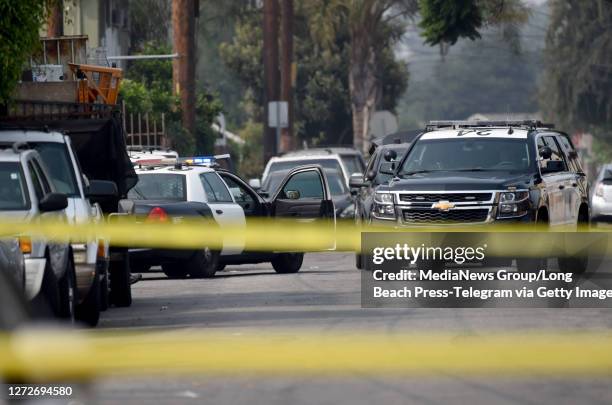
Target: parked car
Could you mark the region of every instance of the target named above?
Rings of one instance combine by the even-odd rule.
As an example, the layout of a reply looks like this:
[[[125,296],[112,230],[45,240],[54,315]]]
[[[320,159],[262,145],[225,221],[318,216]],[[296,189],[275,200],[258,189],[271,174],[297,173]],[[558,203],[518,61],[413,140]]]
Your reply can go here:
[[[601,222],[611,222],[612,218],[612,164],[605,164],[601,168],[597,177],[593,184],[591,199],[591,215],[592,221],[596,223]]]
[[[0,150],[0,215],[4,220],[23,221],[36,221],[42,219],[66,220],[66,210],[68,203],[66,195],[57,191],[39,154],[34,150],[27,149],[26,144],[15,144],[10,148]],[[35,299],[44,306],[48,306],[57,317],[74,320],[77,293],[73,254],[69,244],[59,241],[48,240],[41,235],[20,235],[21,252],[24,256],[25,268],[25,290],[27,298],[31,300]]]
[[[279,190],[268,200],[263,199],[257,192],[236,175],[226,170],[215,169],[205,165],[179,163],[171,166],[153,166],[137,170],[139,177],[139,182],[129,195],[136,203],[136,212],[142,215],[165,218],[169,221],[177,217],[212,217],[219,226],[246,227],[247,219],[255,217],[281,217],[302,218],[335,217],[327,178],[322,168],[317,166],[303,166],[290,171],[282,180]],[[221,252],[203,247],[202,251],[166,251],[155,249],[138,249],[130,252],[133,269],[145,270],[152,265],[161,264],[164,272],[170,277],[211,277],[227,264],[270,262],[277,273],[292,273],[300,270],[304,253],[244,252],[245,237],[243,233],[237,232],[224,235]]]
[[[12,277],[17,288],[24,294],[25,290],[26,277],[25,270],[25,263],[23,253],[21,249],[20,239],[17,237],[7,237],[0,238],[0,270]]]
[[[377,188],[369,215],[370,222],[399,227],[425,225],[453,225],[527,223],[549,226],[575,226],[589,223],[588,184],[575,150],[568,135],[542,123],[533,121],[511,122],[442,122],[431,122],[423,134],[416,139],[396,167],[386,172],[394,177],[392,181]],[[559,258],[559,265],[563,271],[582,270],[586,265],[585,258]]]
[[[361,155],[348,154],[352,149],[345,148],[347,153],[343,155],[335,152],[330,149],[310,149],[288,153],[282,156],[272,157],[265,166],[261,179],[250,179],[249,184],[255,188],[269,189],[268,182],[268,178],[271,173],[279,171],[286,171],[302,165],[319,165],[326,169],[336,170],[341,173],[345,183],[348,188],[349,178],[353,171],[363,172],[363,167]]]
[[[354,148],[346,147],[327,147],[323,148],[312,148],[288,152],[283,155],[284,157],[301,156],[307,156],[329,155],[334,154],[340,156],[342,164],[346,172],[349,176],[355,173],[363,173],[365,169],[365,161],[361,152]]]
[[[337,169],[323,169],[327,177],[330,190],[335,209],[336,218],[341,219],[353,219],[355,211],[355,204],[350,192],[344,181],[342,174]],[[280,185],[290,170],[281,170],[269,173],[267,178],[260,191],[260,195],[274,195]]]
[[[117,188],[113,182],[98,180],[89,180],[83,173],[69,137],[59,132],[27,130],[1,130],[0,135],[0,143],[7,145],[14,142],[22,142],[37,151],[48,169],[49,177],[54,188],[68,197],[67,218],[70,223],[95,223],[105,220],[99,202],[116,196]],[[108,307],[109,282],[108,271],[109,255],[108,242],[94,237],[86,243],[72,243],[71,248],[74,255],[74,265],[76,270],[77,302],[76,319],[92,326],[96,325],[99,319],[100,311]],[[119,305],[126,300],[120,297],[115,304]]]

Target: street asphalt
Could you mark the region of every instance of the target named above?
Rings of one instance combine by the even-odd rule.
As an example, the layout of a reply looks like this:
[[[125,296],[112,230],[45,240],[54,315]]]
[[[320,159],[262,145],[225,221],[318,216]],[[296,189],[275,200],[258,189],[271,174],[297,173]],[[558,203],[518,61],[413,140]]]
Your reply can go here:
[[[160,270],[144,274],[143,280],[133,286],[133,305],[129,308],[114,308],[104,313],[98,328],[109,331],[179,329],[217,332],[244,336],[264,332],[297,335],[306,332],[323,335],[336,332],[397,334],[444,332],[459,337],[495,332],[530,333],[554,330],[563,333],[590,330],[609,333],[612,326],[612,309],[563,308],[559,309],[534,308],[514,309],[481,308],[477,309],[362,309],[360,303],[360,272],[354,268],[354,255],[346,253],[307,254],[302,270],[298,274],[277,275],[269,264],[229,266],[213,279],[168,280]],[[334,376],[290,376],[268,377],[238,375],[233,378],[209,375],[99,379],[89,389],[87,397],[100,403],[135,404],[197,403],[214,404],[407,404],[517,404],[612,404],[612,388],[608,379],[585,376],[579,378],[543,377],[508,378],[492,375],[486,378],[442,374],[428,377],[391,377],[370,375]]]

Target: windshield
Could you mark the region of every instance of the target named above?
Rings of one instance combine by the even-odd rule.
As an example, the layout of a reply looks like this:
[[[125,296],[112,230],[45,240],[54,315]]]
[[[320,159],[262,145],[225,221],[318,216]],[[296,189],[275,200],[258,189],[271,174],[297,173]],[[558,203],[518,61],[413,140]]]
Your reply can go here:
[[[363,173],[364,169],[361,161],[358,156],[354,155],[341,155],[342,161],[349,175],[356,173]]]
[[[441,171],[477,171],[481,170],[490,171],[526,171],[530,166],[527,140],[487,139],[444,139],[442,140],[430,140],[417,142],[409,153],[398,173],[400,175],[408,175],[418,172]]]
[[[8,162],[0,163],[0,210],[25,210],[29,209],[29,202],[26,190],[26,184],[24,181],[22,172],[18,163]]]
[[[344,180],[340,173],[335,170],[325,170],[325,172],[329,185],[332,196],[340,196],[348,193]],[[275,172],[270,174],[267,179],[264,190],[265,190],[272,194],[277,190],[281,183],[287,175],[289,171],[282,171],[280,172]]]
[[[65,144],[59,143],[42,143],[33,143],[33,147],[38,151],[48,171],[57,192],[63,193],[70,197],[79,196],[78,188],[74,174],[74,170],[67,151]]]
[[[308,159],[298,160],[282,161],[278,161],[271,163],[268,172],[268,177],[274,172],[282,171],[286,171],[302,165],[319,165],[326,169],[335,169],[342,173],[342,169],[340,163],[337,159],[325,159]]]
[[[128,198],[136,200],[156,200],[183,201],[187,201],[186,190],[186,185],[185,176],[181,174],[174,174],[159,173],[155,174],[139,174],[138,184],[128,192]]]

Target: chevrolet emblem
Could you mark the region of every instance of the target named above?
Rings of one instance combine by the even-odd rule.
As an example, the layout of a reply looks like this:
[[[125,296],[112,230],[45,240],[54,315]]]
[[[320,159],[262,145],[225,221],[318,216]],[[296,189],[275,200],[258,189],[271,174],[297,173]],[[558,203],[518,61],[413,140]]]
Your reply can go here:
[[[455,204],[451,203],[448,201],[438,201],[437,203],[433,203],[431,208],[434,209],[439,209],[437,210],[442,211],[446,212],[455,207]]]

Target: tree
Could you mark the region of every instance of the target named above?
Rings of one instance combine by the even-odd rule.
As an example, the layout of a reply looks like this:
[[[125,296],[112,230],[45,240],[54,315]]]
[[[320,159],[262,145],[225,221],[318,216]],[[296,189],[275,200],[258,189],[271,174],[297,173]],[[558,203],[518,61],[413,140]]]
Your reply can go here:
[[[591,131],[598,135],[605,135],[608,142],[612,142],[612,58],[612,24],[612,3],[604,0],[595,0],[587,2],[576,0],[553,0],[551,4],[551,22],[547,33],[545,59],[545,72],[541,88],[541,105],[548,118],[570,130]]]
[[[54,1],[40,0],[0,0],[0,104],[6,104],[10,99],[16,84],[20,77],[23,67],[35,49],[40,46],[39,37],[39,30],[46,19],[46,4],[54,5]]]

